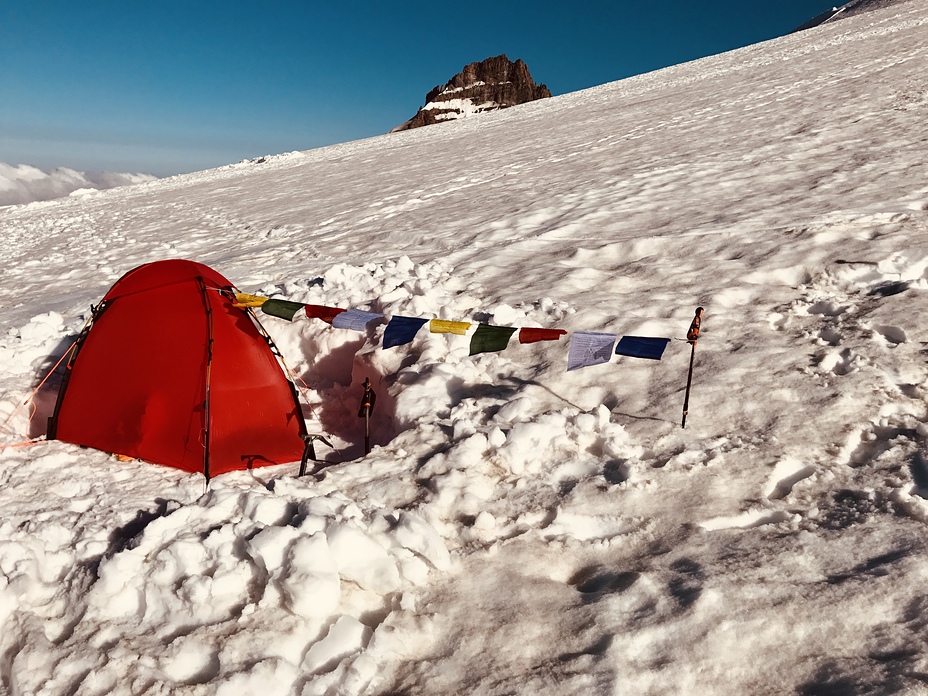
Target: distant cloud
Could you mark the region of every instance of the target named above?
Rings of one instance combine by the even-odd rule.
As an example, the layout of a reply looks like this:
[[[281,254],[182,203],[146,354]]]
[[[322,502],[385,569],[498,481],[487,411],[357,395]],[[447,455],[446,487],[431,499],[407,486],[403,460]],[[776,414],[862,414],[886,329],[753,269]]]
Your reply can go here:
[[[92,189],[105,189],[151,181],[158,178],[147,174],[117,173],[108,172],[86,173],[62,167],[47,171],[28,165],[11,165],[0,162],[0,206],[22,204],[37,201],[43,201],[67,196],[76,191]]]

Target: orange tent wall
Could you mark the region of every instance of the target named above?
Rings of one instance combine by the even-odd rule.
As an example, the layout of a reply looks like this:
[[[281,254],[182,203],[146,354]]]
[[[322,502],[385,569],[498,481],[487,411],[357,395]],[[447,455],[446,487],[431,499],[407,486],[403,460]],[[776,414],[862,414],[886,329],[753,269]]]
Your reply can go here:
[[[305,425],[294,391],[265,340],[244,309],[234,307],[229,294],[220,291],[232,285],[212,269],[190,261],[170,260],[144,265],[124,275],[105,296],[100,310],[69,367],[70,373],[63,384],[50,437],[210,476],[234,470],[298,461],[303,454]],[[209,339],[213,337],[211,362]]]

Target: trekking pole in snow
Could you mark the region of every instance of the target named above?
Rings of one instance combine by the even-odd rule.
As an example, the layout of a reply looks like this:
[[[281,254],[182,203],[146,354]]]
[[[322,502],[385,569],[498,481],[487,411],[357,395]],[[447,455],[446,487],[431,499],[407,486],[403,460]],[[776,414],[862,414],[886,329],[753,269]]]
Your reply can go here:
[[[365,419],[365,436],[364,451],[365,457],[370,451],[370,418],[376,398],[376,395],[371,386],[369,378],[365,378],[364,385],[364,391],[360,408],[357,416]]]
[[[696,343],[699,336],[701,323],[701,318],[704,311],[703,307],[697,307],[695,311],[695,316],[691,324],[687,333],[687,340],[691,346],[691,352],[688,375],[683,408],[682,422],[681,427],[685,428],[688,411],[692,379]]]

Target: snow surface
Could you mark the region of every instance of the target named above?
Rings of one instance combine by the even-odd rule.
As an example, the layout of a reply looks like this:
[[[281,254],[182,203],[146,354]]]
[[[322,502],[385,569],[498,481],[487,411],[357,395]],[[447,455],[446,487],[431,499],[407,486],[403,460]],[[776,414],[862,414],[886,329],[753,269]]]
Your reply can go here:
[[[47,171],[28,165],[12,165],[0,162],[0,206],[28,203],[38,201],[43,201],[70,195],[92,195],[98,190],[153,181],[157,178],[148,174],[114,173],[110,172],[86,173],[63,167]]]
[[[612,357],[612,363],[566,373],[567,341],[469,357],[467,337],[421,333],[409,347],[381,350],[382,324],[359,334],[312,321],[265,320],[289,363],[305,379],[309,427],[334,437],[326,476],[298,478],[296,463],[221,476],[205,490],[203,478],[54,441],[0,449],[0,689],[5,694],[928,694],[928,336],[928,168],[928,2],[910,2],[693,63],[471,119],[68,199],[1,210],[0,414],[5,422],[60,356],[112,282],[138,264],[175,256],[211,264],[245,292],[387,313],[641,335],[682,337],[697,305],[706,307],[686,430],[679,428],[689,348],[674,340],[661,362]],[[54,377],[2,435],[12,445],[42,432],[54,398]],[[373,451],[363,458],[357,408],[365,376],[378,392]]]

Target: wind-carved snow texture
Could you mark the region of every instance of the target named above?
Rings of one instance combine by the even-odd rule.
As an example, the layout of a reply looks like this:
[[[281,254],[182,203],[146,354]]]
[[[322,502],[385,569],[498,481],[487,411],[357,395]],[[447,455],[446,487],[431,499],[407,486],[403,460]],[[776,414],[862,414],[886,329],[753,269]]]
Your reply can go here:
[[[246,293],[410,316],[682,338],[697,306],[706,307],[686,430],[679,427],[689,354],[686,341],[672,341],[660,363],[615,356],[609,364],[566,373],[567,342],[511,345],[504,352],[469,357],[467,337],[420,332],[409,346],[382,350],[383,323],[360,333],[336,330],[317,320],[264,320],[302,387],[308,426],[333,438],[319,453],[335,464],[316,477],[297,478],[297,463],[220,476],[205,490],[202,478],[53,441],[0,449],[0,694],[609,694],[923,693],[928,666],[928,541],[928,337],[928,179],[924,165],[928,8],[913,1],[694,63],[460,122],[302,153],[290,153],[89,196],[1,210],[0,420],[6,421],[65,351],[113,280],[139,264],[175,256],[213,265]],[[53,376],[4,433],[4,445],[43,434],[59,377]],[[365,376],[378,392],[370,455],[363,457],[358,405]]]

